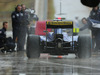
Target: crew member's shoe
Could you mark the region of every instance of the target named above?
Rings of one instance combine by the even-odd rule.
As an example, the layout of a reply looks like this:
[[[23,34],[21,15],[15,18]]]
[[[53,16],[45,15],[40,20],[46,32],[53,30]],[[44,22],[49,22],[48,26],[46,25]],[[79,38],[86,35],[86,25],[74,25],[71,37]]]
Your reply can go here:
[[[7,53],[7,50],[2,49],[1,52],[5,54]]]

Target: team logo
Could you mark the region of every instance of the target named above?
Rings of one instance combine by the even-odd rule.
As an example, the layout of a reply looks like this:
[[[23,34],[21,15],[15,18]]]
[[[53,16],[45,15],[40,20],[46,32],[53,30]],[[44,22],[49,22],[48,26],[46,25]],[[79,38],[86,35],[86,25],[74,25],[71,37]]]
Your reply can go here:
[[[14,18],[15,18],[15,15],[11,16]]]
[[[20,14],[16,14],[17,18],[19,15]]]
[[[23,16],[23,13],[21,13],[21,16]]]

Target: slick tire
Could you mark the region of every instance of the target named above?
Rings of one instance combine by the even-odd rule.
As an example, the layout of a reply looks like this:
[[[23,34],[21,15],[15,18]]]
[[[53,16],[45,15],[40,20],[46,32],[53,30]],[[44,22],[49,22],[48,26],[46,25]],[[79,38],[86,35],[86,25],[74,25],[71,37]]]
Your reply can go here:
[[[30,34],[27,39],[27,49],[26,53],[28,58],[39,58],[40,56],[40,49],[39,40],[40,40],[39,36],[31,34]]]
[[[81,35],[83,36],[79,36],[78,41],[78,46],[79,44],[78,51],[78,57],[81,58],[90,58],[91,56],[91,40],[90,36],[86,35]]]

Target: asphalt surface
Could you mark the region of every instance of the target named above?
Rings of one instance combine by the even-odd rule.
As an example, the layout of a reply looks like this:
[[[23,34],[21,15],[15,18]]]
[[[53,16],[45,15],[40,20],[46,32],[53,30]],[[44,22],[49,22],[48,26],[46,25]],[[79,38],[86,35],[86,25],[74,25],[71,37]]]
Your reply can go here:
[[[39,59],[28,59],[26,55],[26,51],[19,51],[21,52],[16,52],[4,54],[0,52],[0,75],[100,75],[100,54],[99,50],[98,52],[92,52],[92,57],[87,59],[83,59],[75,58],[77,57],[73,54],[71,54],[63,56],[59,56],[55,55],[55,56],[47,54],[42,54],[42,52]],[[7,32],[8,35],[11,35],[11,32]]]
[[[42,55],[41,53],[41,57],[38,59],[29,59],[26,57],[26,53],[25,51],[22,51],[18,52],[8,53],[4,55],[5,54],[0,53],[0,75],[100,75],[100,52],[96,53],[93,53],[91,58],[87,59],[83,59],[73,58],[75,57],[71,58],[70,57],[68,58],[63,58],[51,57],[47,57],[47,55],[44,56],[44,54]]]

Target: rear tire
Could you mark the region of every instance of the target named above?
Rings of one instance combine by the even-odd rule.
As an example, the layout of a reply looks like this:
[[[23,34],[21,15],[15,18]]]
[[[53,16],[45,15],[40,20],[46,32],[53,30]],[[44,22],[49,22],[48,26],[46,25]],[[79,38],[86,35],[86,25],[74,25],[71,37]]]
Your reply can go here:
[[[40,40],[39,36],[30,34],[27,39],[27,49],[26,53],[28,58],[39,58],[40,56],[40,47],[39,42]]]
[[[81,58],[90,58],[91,56],[91,40],[90,36],[86,35],[82,35],[84,36],[79,36],[78,41],[79,48],[78,51],[78,57]]]

